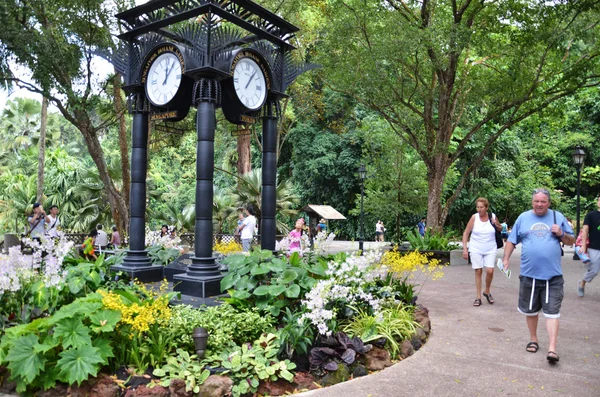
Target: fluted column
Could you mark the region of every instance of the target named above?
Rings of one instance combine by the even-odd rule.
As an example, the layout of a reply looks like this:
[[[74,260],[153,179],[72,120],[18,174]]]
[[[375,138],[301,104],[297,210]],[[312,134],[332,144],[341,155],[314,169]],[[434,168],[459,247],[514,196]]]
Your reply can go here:
[[[220,266],[212,254],[213,240],[213,225],[212,220],[213,194],[214,154],[214,138],[216,127],[216,109],[221,99],[221,90],[220,83],[216,80],[208,78],[202,78],[195,82],[193,93],[193,102],[197,109],[196,127],[197,131],[196,187],[195,204],[196,211],[195,222],[195,231],[194,254],[191,258],[192,264],[188,265],[186,273],[173,276],[175,288],[174,289],[188,295],[199,297],[206,297],[220,294],[220,281],[223,277],[220,271]]]
[[[143,282],[160,281],[163,276],[163,267],[159,265],[153,265],[150,257],[145,249],[145,223],[146,201],[146,182],[148,157],[147,150],[148,132],[149,106],[144,91],[131,93],[128,99],[129,110],[133,117],[132,134],[130,201],[129,248],[122,264],[110,268],[115,271],[123,271],[129,274],[131,278],[136,278]]]
[[[261,248],[274,251],[276,243],[276,189],[277,167],[277,123],[279,111],[277,101],[268,101],[263,110],[262,157],[262,168],[261,219]]]

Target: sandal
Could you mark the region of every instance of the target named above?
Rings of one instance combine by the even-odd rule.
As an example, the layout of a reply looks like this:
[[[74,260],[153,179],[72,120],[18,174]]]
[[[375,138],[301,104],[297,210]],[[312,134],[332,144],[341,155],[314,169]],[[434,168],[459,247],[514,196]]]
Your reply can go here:
[[[483,295],[487,300],[489,304],[494,304],[495,302],[495,301],[491,293],[489,294],[483,293]]]
[[[548,351],[546,359],[551,363],[555,363],[559,361],[559,357],[556,353],[552,351]]]
[[[538,343],[531,341],[533,342],[529,342],[526,346],[526,351],[531,353],[535,353],[538,351],[539,347]]]
[[[475,302],[474,300],[473,306],[481,306],[482,302],[482,300],[480,299],[475,299]]]

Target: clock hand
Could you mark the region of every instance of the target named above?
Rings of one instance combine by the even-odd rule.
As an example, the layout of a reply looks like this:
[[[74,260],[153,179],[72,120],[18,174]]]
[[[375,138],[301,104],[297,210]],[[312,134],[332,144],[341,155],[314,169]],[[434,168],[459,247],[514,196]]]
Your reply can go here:
[[[165,78],[163,82],[163,84],[164,86],[167,82],[168,77],[174,66],[174,63],[169,70],[167,67],[165,70]]]
[[[250,77],[247,83],[244,88],[246,88],[244,89],[248,88],[249,85],[253,78],[257,72],[256,69]]]

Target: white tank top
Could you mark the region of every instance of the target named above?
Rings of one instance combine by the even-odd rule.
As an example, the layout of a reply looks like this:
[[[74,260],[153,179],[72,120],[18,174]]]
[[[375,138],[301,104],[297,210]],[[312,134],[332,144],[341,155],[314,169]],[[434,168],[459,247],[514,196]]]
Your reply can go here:
[[[495,229],[490,222],[491,221],[482,222],[478,213],[476,213],[475,216],[474,225],[472,230],[468,247],[468,251],[471,252],[484,255],[485,254],[496,253],[497,247],[495,237]],[[491,216],[495,219],[495,214]]]

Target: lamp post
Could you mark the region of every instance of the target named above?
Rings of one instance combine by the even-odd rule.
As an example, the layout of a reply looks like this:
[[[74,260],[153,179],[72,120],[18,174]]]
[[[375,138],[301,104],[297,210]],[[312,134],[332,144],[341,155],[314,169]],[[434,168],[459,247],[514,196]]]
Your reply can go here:
[[[364,246],[364,213],[363,209],[364,199],[364,183],[366,176],[367,171],[363,163],[358,170],[358,174],[361,181],[361,195],[360,218],[360,232],[359,245],[360,255],[363,256]]]
[[[581,179],[580,176],[581,172],[581,168],[583,164],[585,156],[585,152],[581,146],[577,145],[574,149],[572,153],[572,157],[573,161],[577,168],[577,192],[576,190],[577,197],[577,201],[576,205],[577,207],[576,234],[576,238],[579,234],[580,230],[580,183]],[[579,260],[578,254],[574,253],[573,258],[575,260]]]

